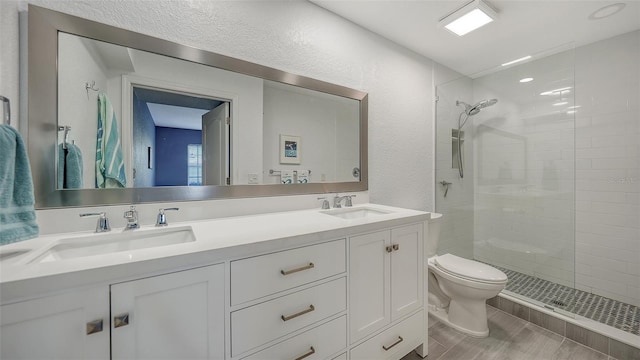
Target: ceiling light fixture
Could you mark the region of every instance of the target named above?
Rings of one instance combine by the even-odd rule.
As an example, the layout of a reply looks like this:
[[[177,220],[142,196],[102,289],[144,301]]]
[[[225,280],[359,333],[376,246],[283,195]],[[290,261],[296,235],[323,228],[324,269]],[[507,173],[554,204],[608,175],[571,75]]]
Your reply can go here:
[[[519,80],[520,83],[527,83],[533,81],[533,78],[529,77],[528,78],[524,78]]]
[[[566,101],[563,101],[559,102],[552,104],[554,106],[560,106],[568,104],[568,102]]]
[[[532,57],[529,55],[527,56],[510,61],[506,63],[501,64],[502,67],[507,66],[524,61],[529,59]]]
[[[487,24],[493,21],[497,18],[497,11],[489,4],[483,0],[473,0],[460,8],[440,19],[439,25],[444,27],[448,30],[459,36],[462,36]]]
[[[543,96],[550,95],[556,95],[563,94],[571,91],[571,87],[565,87],[563,88],[556,89],[548,91],[546,91],[539,94]]]

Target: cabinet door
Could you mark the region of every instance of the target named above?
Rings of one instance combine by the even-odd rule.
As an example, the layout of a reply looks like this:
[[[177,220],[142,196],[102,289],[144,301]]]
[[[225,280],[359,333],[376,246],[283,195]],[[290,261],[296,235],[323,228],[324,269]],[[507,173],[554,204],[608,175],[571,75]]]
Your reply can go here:
[[[0,306],[0,359],[109,359],[109,315],[108,286],[82,290],[6,305]],[[102,329],[99,325],[102,320]]]
[[[210,266],[117,284],[111,286],[111,307],[112,359],[224,359],[224,264]]]
[[[350,261],[349,265],[350,273],[350,301],[350,326],[351,342],[356,341],[388,324],[390,320],[390,255],[386,250],[390,243],[390,231],[383,231],[350,238]]]
[[[423,230],[422,223],[394,229],[391,232],[391,242],[393,250],[391,257],[391,319],[394,321],[418,309],[422,306],[423,293]]]

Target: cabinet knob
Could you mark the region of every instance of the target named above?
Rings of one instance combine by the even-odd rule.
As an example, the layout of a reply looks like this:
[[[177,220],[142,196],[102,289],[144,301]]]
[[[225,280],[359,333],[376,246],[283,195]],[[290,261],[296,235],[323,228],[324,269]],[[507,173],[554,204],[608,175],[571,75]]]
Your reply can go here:
[[[385,351],[387,351],[394,347],[403,341],[403,338],[400,336],[398,336],[398,341],[397,339],[394,343],[387,347],[388,346],[382,346]]]
[[[96,333],[103,331],[103,319],[99,319],[87,323],[86,326],[86,334],[88,335]]]
[[[297,357],[293,360],[301,360],[306,358],[314,354],[315,354],[315,350],[313,346],[311,346],[309,350],[303,354],[298,357]]]
[[[386,246],[385,250],[386,250],[387,253],[391,253],[393,251],[393,247],[391,246]]]
[[[114,328],[116,328],[128,325],[129,323],[129,314],[127,313],[123,314],[122,314],[114,316]]]
[[[395,251],[399,250],[399,244],[393,244],[392,247],[393,250]]]

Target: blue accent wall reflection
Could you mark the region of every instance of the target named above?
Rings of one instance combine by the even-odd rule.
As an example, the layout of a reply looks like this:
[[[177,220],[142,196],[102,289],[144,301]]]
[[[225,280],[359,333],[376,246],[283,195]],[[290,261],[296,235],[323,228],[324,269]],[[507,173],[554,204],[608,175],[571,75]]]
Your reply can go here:
[[[188,157],[187,148],[188,144],[202,144],[202,132],[199,130],[192,130],[162,127],[156,127],[156,136],[155,143],[156,147],[155,156],[156,160],[155,181],[156,186],[187,186],[188,168],[187,161]]]

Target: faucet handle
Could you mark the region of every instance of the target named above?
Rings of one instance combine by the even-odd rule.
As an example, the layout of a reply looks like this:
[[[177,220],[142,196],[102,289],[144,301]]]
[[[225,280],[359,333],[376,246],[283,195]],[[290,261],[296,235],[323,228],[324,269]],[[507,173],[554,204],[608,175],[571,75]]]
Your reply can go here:
[[[168,225],[166,217],[165,211],[177,211],[180,209],[177,207],[174,207],[170,208],[160,208],[158,213],[156,225],[155,226],[159,227]]]
[[[344,196],[345,200],[345,207],[351,207],[353,206],[352,201],[352,197],[356,197],[356,195],[346,195]]]
[[[81,217],[88,217],[99,216],[96,226],[96,230],[95,231],[96,233],[107,232],[111,230],[108,219],[105,212],[99,212],[95,213],[83,213],[78,215]]]
[[[320,197],[316,199],[319,200],[323,200],[322,205],[322,207],[321,207],[323,210],[330,209],[330,204],[326,197]]]

